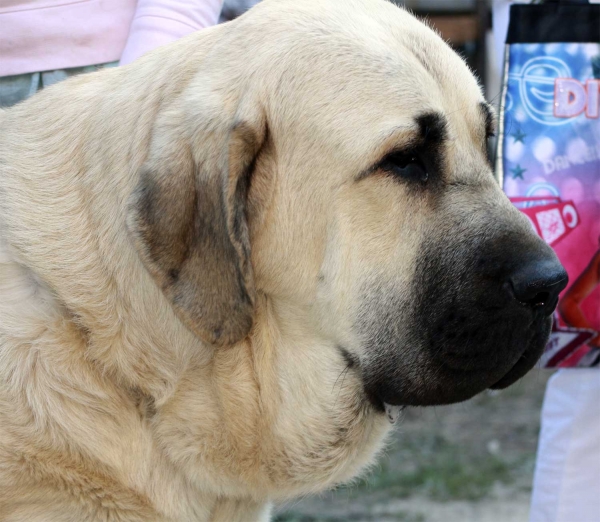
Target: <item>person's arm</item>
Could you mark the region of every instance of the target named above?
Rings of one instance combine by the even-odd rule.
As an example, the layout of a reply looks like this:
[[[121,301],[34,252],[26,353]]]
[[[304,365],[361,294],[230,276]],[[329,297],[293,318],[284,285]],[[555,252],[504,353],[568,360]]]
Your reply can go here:
[[[564,295],[559,305],[559,310],[563,319],[568,325],[576,327],[594,329],[582,312],[579,306],[582,301],[593,291],[596,286],[600,284],[600,249],[593,257],[588,265]],[[600,335],[594,338],[589,344],[600,347]]]
[[[127,42],[121,57],[120,64],[124,65],[133,61],[147,52],[178,39],[190,33],[217,23],[222,6],[222,0],[138,0],[136,12],[132,21]]]

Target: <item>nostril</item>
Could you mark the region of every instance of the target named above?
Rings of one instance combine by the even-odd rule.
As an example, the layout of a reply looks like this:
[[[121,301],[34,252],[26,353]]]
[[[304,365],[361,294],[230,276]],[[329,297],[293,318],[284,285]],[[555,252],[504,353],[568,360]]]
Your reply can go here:
[[[523,301],[523,305],[524,304],[534,307],[538,307],[543,306],[550,300],[550,296],[549,292],[539,292],[532,298],[528,300]]]

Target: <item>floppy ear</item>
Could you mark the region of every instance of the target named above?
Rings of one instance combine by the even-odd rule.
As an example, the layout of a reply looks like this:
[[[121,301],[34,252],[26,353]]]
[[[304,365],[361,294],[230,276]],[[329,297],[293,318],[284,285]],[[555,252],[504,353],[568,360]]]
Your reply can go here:
[[[253,165],[265,136],[265,124],[262,116],[249,119],[225,115],[225,108],[214,108],[198,117],[201,123],[190,124],[190,115],[177,111],[166,112],[155,127],[149,157],[141,171],[138,185],[129,201],[127,225],[140,257],[184,324],[204,341],[218,345],[232,344],[244,338],[252,327],[255,296],[246,213],[246,202]]]

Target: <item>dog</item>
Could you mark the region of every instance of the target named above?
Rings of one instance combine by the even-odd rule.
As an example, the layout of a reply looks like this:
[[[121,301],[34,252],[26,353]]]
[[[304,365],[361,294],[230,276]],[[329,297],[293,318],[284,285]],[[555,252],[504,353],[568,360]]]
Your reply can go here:
[[[495,180],[486,155],[486,140],[494,131],[495,117],[467,66],[432,29],[385,0],[265,0],[235,21],[194,34],[146,55],[131,65],[71,78],[0,114],[0,519],[4,521],[267,521],[272,504],[349,481],[372,463],[403,406],[461,402],[489,388],[506,388],[533,367],[548,338],[552,312],[567,277],[556,257],[504,195]]]

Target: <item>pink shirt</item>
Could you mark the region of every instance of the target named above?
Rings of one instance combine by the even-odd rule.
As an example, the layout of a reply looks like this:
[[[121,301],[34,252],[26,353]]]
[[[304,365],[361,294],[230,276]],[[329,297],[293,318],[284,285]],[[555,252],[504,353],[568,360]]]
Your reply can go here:
[[[120,60],[122,64],[128,63],[150,50],[197,30],[217,23],[223,0],[0,0],[0,77],[32,72],[53,70],[105,63]]]

